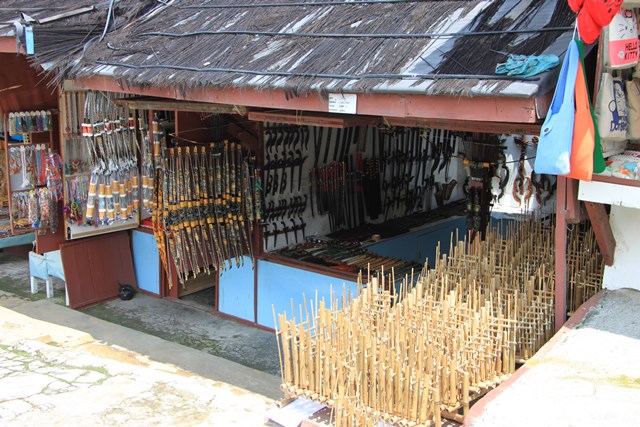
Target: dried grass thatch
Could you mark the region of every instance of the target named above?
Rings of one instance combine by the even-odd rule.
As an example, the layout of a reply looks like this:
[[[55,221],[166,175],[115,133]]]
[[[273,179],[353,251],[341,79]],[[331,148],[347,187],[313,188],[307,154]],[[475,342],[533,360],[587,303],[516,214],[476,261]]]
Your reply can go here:
[[[0,35],[15,35],[13,21],[20,21],[24,24],[28,23],[33,27],[36,55],[31,58],[36,66],[44,66],[55,78],[51,80],[53,85],[66,76],[69,67],[82,59],[85,51],[95,44],[105,47],[105,43],[100,43],[100,39],[107,26],[106,34],[118,31],[128,23],[148,11],[156,2],[152,0],[120,0],[112,2],[108,0],[64,0],[53,2],[46,0],[25,1],[21,0],[6,0],[0,6]],[[106,26],[110,10],[111,18]],[[26,16],[24,20],[22,14]]]
[[[495,65],[505,59],[505,53],[538,54],[551,50],[561,55],[567,45],[557,41],[567,37],[567,30],[550,30],[570,26],[574,16],[564,1],[536,0],[521,1],[511,0],[474,1],[348,2],[344,4],[317,5],[318,0],[295,1],[297,5],[281,6],[292,1],[236,0],[174,0],[165,5],[158,2],[153,9],[133,23],[110,33],[102,43],[93,43],[84,53],[82,59],[69,70],[59,66],[56,71],[74,77],[110,74],[133,86],[177,87],[181,90],[205,87],[250,87],[260,89],[283,89],[293,95],[326,91],[369,92],[382,91],[458,95],[471,95],[475,93],[498,93],[512,82],[493,78]],[[473,32],[487,33],[491,34],[449,38],[423,36],[397,37],[306,36],[299,34],[383,34],[404,35]],[[278,6],[249,7],[265,3]],[[361,78],[364,74],[377,78]]]

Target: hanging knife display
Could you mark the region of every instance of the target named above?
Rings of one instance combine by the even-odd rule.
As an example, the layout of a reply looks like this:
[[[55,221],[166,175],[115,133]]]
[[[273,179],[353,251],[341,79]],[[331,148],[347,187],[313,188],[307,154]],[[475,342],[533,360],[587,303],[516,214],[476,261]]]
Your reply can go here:
[[[265,188],[264,217],[262,222],[265,250],[272,250],[298,243],[300,232],[311,226],[314,231],[310,234],[344,232],[370,226],[370,224],[410,216],[415,213],[431,209],[432,200],[437,200],[439,208],[449,201],[457,184],[457,180],[449,178],[451,162],[456,161],[459,137],[452,132],[441,130],[428,130],[416,128],[356,126],[343,128],[266,124],[264,128],[264,170]]]
[[[309,206],[309,200],[313,195],[306,193],[307,185],[303,186],[303,178],[307,179],[303,172],[308,159],[307,151],[312,134],[310,127],[291,125],[267,124],[264,128],[264,154],[265,162],[262,170],[265,181],[264,196],[264,206],[256,197],[256,206],[262,206],[260,222],[266,247],[270,246],[275,247],[278,242],[278,236],[282,235],[282,241],[287,244],[298,240],[298,231],[305,232],[301,227],[306,227],[304,221],[294,225],[286,225],[285,219],[290,222],[292,216],[302,217]],[[318,140],[314,139],[315,155],[319,149]]]

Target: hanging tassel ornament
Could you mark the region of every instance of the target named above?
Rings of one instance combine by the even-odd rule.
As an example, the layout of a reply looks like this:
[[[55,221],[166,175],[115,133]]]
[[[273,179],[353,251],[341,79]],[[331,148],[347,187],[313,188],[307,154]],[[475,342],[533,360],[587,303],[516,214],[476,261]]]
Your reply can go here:
[[[30,151],[24,146],[20,146],[20,153],[22,169],[22,177],[23,181],[21,185],[22,188],[27,188],[32,186],[30,176],[30,165],[28,162],[28,158],[27,154],[30,155]]]
[[[46,188],[41,188],[37,190],[38,192],[38,199],[40,219],[38,234],[46,234],[47,228],[51,227],[51,215],[52,211],[51,202],[52,201],[51,192]]]
[[[51,193],[55,200],[62,200],[63,196],[62,185],[62,169],[63,163],[60,155],[50,149],[46,158],[46,172],[45,174],[47,187]],[[44,151],[42,151],[43,155]]]
[[[32,227],[39,230],[40,224],[40,213],[38,196],[38,192],[35,190],[30,190],[28,193],[28,220]]]
[[[11,175],[19,174],[22,168],[22,164],[20,150],[18,147],[11,147],[9,150],[10,155],[9,164],[9,171]]]

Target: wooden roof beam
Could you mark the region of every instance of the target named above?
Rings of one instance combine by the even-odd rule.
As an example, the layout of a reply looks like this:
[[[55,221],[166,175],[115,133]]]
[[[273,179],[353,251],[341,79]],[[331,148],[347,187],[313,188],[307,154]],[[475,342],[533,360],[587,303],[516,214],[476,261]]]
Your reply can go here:
[[[614,261],[614,255],[616,246],[616,242],[610,225],[609,216],[606,211],[605,205],[600,203],[591,202],[585,201],[586,209],[593,228],[596,239],[607,266],[612,266]]]
[[[381,117],[367,116],[355,116],[335,114],[315,113],[286,111],[274,112],[266,112],[252,111],[248,113],[248,118],[255,121],[277,123],[300,125],[329,127],[334,128],[345,128],[363,125],[380,123],[383,121]]]
[[[0,53],[17,53],[17,47],[16,40],[15,36],[0,36]]]
[[[390,118],[386,121],[391,125],[396,126],[419,127],[423,128],[442,129],[464,132],[473,132],[491,134],[514,134],[539,135],[541,124],[525,123],[491,122],[450,119],[425,119],[403,118]]]
[[[357,116],[383,116],[388,119],[393,117],[438,120],[442,119],[463,121],[516,123],[521,124],[535,124],[539,122],[538,107],[548,96],[525,98],[485,96],[466,97],[430,96],[423,94],[400,94],[370,93],[357,95]],[[325,113],[329,112],[329,100],[318,93],[313,93],[306,96],[293,97],[284,90],[276,89],[268,90],[229,88],[225,89],[208,87],[204,88],[183,90],[172,87],[145,87],[129,86],[113,77],[105,76],[95,76],[76,79],[76,86],[88,89],[109,91],[224,105]]]
[[[142,110],[169,111],[204,112],[222,114],[235,114],[243,116],[246,115],[247,109],[243,106],[214,104],[210,103],[172,100],[143,97],[137,98],[123,98],[115,100],[115,103],[119,105],[126,105],[132,109]]]

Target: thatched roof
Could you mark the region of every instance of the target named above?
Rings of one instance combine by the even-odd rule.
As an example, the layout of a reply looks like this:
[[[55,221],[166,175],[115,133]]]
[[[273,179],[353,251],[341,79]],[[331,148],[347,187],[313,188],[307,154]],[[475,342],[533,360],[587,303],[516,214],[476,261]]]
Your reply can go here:
[[[107,34],[118,30],[132,20],[143,14],[156,2],[152,0],[120,0],[111,2],[110,0],[58,0],[54,2],[50,0],[4,0],[0,5],[0,36],[15,36],[16,28],[14,22],[18,22],[23,25],[31,25],[33,29],[36,56],[32,58],[36,64],[42,66],[59,79],[66,74],[68,67],[76,63],[93,43],[99,43],[103,33]],[[24,45],[24,36],[21,41]]]
[[[508,53],[530,55],[548,53],[563,54],[573,33],[568,30],[575,18],[564,0],[477,0],[457,1],[357,0],[349,1],[303,0],[172,0],[155,3],[155,7],[132,23],[109,33],[101,43],[95,42],[85,50],[82,59],[69,70],[58,67],[73,78],[100,74],[114,76],[130,85],[163,87],[174,86],[185,89],[203,87],[232,88],[284,89],[295,95],[313,91],[382,92],[465,95],[485,94],[529,97],[548,90],[555,80],[553,73],[531,80],[507,80],[493,77],[496,64],[505,60]]]

